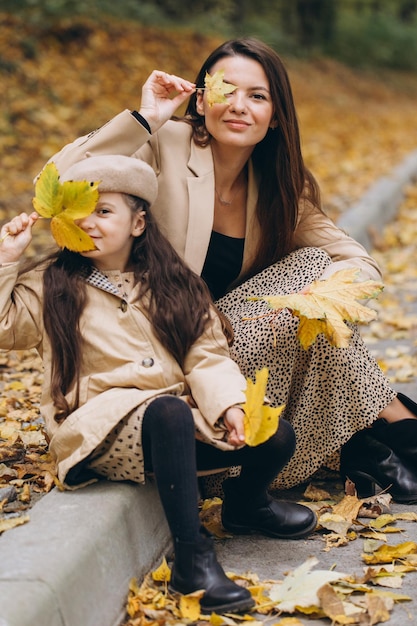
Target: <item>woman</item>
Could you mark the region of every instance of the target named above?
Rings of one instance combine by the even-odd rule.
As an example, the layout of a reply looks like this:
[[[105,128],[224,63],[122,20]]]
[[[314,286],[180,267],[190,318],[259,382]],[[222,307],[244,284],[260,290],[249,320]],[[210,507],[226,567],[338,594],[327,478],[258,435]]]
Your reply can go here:
[[[215,313],[206,285],[181,260],[153,222],[149,208],[156,196],[157,185],[154,170],[140,160],[127,157],[100,156],[81,161],[65,173],[69,180],[99,182],[100,195],[94,211],[76,222],[92,241],[90,252],[71,252],[64,248],[18,273],[18,261],[31,240],[32,227],[38,214],[21,214],[2,227],[0,247],[0,347],[4,349],[36,348],[42,357],[45,373],[41,406],[59,478],[67,484],[80,483],[92,475],[144,483],[148,473],[153,472],[173,540],[175,555],[170,589],[185,594],[204,589],[201,605],[204,613],[247,610],[255,604],[249,592],[229,579],[216,559],[213,543],[199,526],[197,469],[210,470],[237,464],[243,466],[239,477],[227,480],[221,518],[226,529],[238,533],[256,532],[279,538],[298,538],[308,535],[316,527],[316,516],[310,509],[298,504],[275,501],[266,492],[269,484],[294,453],[294,433],[289,423],[282,419],[275,434],[258,447],[246,447],[241,403],[245,401],[245,379],[230,356],[219,318]]]
[[[414,501],[417,491],[417,464],[404,450],[404,445],[417,440],[417,404],[396,394],[354,330],[349,349],[332,348],[322,335],[308,352],[301,349],[296,340],[297,321],[285,310],[271,322],[266,304],[246,301],[248,296],[298,292],[316,279],[325,279],[341,268],[354,267],[360,271],[359,280],[380,279],[379,268],[363,247],[335,226],[321,210],[318,184],[303,162],[297,118],[287,72],[277,54],[261,42],[250,38],[229,41],[217,48],[204,63],[194,83],[160,71],[153,71],[143,86],[140,111],[124,111],[94,133],[76,140],[52,158],[62,171],[90,154],[127,154],[146,160],[158,174],[159,190],[154,216],[175,248],[193,270],[204,277],[220,309],[231,319],[235,335],[232,355],[245,375],[253,377],[255,370],[267,365],[270,372],[268,395],[274,404],[286,403],[286,415],[297,435],[297,452],[272,486],[285,489],[306,480],[322,465],[337,468],[339,448],[349,442],[344,451],[342,474],[362,478],[361,485],[371,491],[376,483],[404,501]],[[224,70],[224,81],[236,86],[223,103],[208,104],[204,81],[207,72],[211,75]],[[387,460],[383,469],[362,450],[377,437],[380,455]],[[189,99],[184,118],[173,118],[175,110]],[[379,420],[379,428],[350,438]],[[400,420],[406,435],[395,428]],[[386,440],[386,422],[391,434]]]

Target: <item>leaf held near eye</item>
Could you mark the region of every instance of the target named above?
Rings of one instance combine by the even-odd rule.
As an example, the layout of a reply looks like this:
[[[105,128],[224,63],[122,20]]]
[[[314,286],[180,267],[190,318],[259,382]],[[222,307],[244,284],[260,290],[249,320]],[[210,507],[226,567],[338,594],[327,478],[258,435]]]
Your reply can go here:
[[[68,181],[61,183],[59,179],[59,173],[55,164],[51,162],[45,166],[35,185],[35,195],[32,201],[35,210],[40,216],[51,219],[50,227],[52,235],[59,247],[76,252],[82,252],[91,251],[96,249],[94,242],[89,235],[75,224],[74,220],[81,219],[89,215],[94,211],[99,197],[98,182],[91,183],[87,181]]]
[[[225,95],[231,93],[237,89],[237,86],[233,84],[224,82],[224,70],[218,70],[211,76],[207,71],[206,73],[204,82],[207,96],[207,101],[210,108],[214,104],[219,103],[219,104],[228,102]]]

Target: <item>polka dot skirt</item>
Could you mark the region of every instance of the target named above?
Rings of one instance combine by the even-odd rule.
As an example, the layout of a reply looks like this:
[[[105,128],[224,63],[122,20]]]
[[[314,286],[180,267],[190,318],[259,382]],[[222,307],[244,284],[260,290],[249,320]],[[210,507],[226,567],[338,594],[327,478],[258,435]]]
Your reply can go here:
[[[274,489],[287,489],[305,481],[322,466],[338,470],[338,450],[354,433],[370,425],[396,395],[377,363],[365,346],[356,327],[352,325],[353,334],[348,348],[334,348],[322,334],[310,349],[304,351],[296,337],[298,319],[285,310],[273,317],[265,314],[271,311],[266,303],[249,301],[247,297],[292,293],[297,292],[320,276],[331,261],[325,252],[316,248],[304,248],[293,252],[283,259],[245,282],[217,302],[219,309],[228,316],[234,328],[235,340],[231,350],[232,356],[239,365],[244,375],[254,380],[256,371],[268,366],[269,374],[267,393],[274,407],[286,403],[283,415],[294,427],[297,439],[295,455],[270,486]],[[221,495],[220,482],[225,478],[224,474],[204,479],[207,497]],[[235,475],[239,469],[233,468],[230,474]]]

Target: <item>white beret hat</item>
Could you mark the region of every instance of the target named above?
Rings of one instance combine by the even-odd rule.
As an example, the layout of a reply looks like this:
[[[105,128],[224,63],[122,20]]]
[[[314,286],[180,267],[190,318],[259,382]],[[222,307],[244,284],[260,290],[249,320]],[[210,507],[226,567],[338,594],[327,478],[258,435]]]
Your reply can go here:
[[[98,188],[99,192],[116,192],[129,194],[143,199],[151,205],[156,199],[158,187],[156,175],[153,169],[145,162],[133,157],[118,155],[109,155],[91,156],[87,154],[86,158],[74,164],[60,177],[62,182],[71,181],[80,181],[99,182]]]

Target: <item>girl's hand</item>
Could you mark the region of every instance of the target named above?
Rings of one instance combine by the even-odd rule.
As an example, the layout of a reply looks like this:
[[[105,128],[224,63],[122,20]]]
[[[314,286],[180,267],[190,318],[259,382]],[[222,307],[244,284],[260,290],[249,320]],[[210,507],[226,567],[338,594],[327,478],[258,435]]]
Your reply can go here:
[[[224,423],[226,427],[229,432],[228,439],[228,443],[235,446],[241,446],[245,444],[244,423],[244,413],[242,409],[238,407],[231,407],[227,409],[224,415]]]
[[[142,94],[141,107],[139,112],[147,121],[153,133],[157,131],[162,125],[172,117],[179,106],[184,103],[189,96],[195,91],[195,84],[180,77],[157,70],[154,70],[143,85],[142,90]]]
[[[18,261],[32,240],[32,227],[39,217],[35,211],[29,215],[23,212],[1,227],[0,234],[0,264],[14,262]]]

